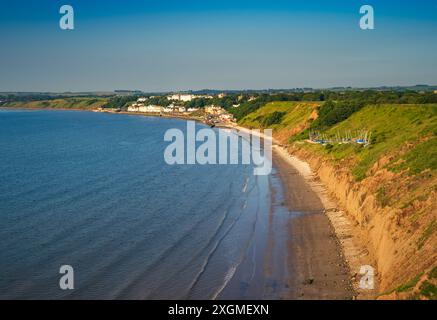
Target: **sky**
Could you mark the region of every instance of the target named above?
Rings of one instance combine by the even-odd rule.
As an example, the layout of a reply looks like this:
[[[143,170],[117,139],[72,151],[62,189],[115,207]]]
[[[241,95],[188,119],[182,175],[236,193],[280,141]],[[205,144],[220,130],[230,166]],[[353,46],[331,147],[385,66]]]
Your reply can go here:
[[[367,87],[389,85],[437,84],[437,0],[378,0],[373,1],[341,0],[271,1],[207,0],[133,0],[125,1],[103,0],[0,0],[0,91],[41,91],[48,92],[83,91],[142,90],[148,92],[208,89],[254,89],[310,87],[321,88],[340,86]],[[367,4],[373,6],[375,14],[375,30],[360,30],[360,7]],[[60,7],[67,4],[74,8],[74,30],[63,30],[59,27]]]

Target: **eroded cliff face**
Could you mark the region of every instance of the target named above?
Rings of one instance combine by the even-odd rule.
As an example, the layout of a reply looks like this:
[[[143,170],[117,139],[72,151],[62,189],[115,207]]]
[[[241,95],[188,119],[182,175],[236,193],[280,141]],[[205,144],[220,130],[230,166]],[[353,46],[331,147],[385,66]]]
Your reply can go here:
[[[384,159],[380,160],[372,169],[372,175],[358,183],[353,177],[348,162],[335,163],[321,156],[297,146],[289,146],[289,152],[310,164],[312,169],[354,223],[360,239],[373,257],[379,280],[379,293],[391,293],[395,289],[416,278],[431,272],[436,265],[437,257],[437,236],[435,231],[437,218],[436,189],[437,182],[435,178],[421,179],[421,177],[411,177],[390,172],[383,168]],[[383,189],[385,194],[380,194]]]

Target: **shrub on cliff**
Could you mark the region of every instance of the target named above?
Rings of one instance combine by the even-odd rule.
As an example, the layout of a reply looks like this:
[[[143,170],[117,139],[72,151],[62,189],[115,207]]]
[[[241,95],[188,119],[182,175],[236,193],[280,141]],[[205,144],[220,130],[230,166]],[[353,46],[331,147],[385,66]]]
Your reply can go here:
[[[358,111],[364,107],[364,103],[351,101],[352,102],[338,102],[328,101],[319,108],[318,113],[318,118],[311,124],[311,128],[320,130],[328,128],[338,123],[347,119],[354,113]]]
[[[262,123],[263,127],[268,127],[272,125],[281,123],[282,120],[286,113],[287,112],[282,112],[276,111],[267,115],[261,120],[261,125]]]

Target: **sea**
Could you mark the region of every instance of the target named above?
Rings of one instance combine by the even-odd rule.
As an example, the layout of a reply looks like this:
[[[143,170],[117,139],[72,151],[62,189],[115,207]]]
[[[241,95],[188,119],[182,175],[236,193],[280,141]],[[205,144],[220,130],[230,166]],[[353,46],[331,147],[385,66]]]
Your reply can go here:
[[[274,168],[271,176],[254,176],[252,165],[168,165],[164,158],[164,152],[169,143],[163,140],[167,129],[187,130],[187,120],[79,111],[32,110],[1,109],[0,114],[0,299],[179,299],[278,298],[285,287],[280,283],[287,275],[285,244],[287,240],[286,225],[289,213],[282,205],[281,185]],[[61,288],[65,278],[61,266],[71,266],[73,288]],[[274,266],[276,272],[265,274],[266,263]],[[197,131],[206,125],[196,123]],[[271,246],[272,236],[276,246]]]

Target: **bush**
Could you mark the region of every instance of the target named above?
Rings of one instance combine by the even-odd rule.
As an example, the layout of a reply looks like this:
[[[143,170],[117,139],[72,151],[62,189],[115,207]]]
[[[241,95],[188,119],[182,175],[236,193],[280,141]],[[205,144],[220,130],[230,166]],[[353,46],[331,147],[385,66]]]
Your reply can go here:
[[[320,107],[318,111],[318,118],[311,124],[311,128],[321,130],[328,128],[350,117],[354,113],[358,111],[364,107],[364,104],[360,102],[338,102],[328,101]]]
[[[428,281],[426,281],[421,285],[420,290],[421,295],[422,295],[432,300],[436,300],[437,298],[437,287]]]
[[[329,151],[328,152],[332,150],[334,146],[331,144],[326,144],[325,146],[325,150]]]
[[[261,122],[264,127],[268,127],[269,126],[281,123],[283,117],[285,116],[286,112],[282,112],[276,111],[274,112],[269,114],[264,117]]]

